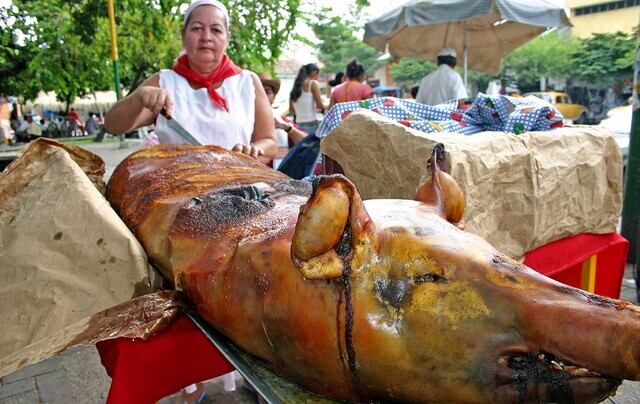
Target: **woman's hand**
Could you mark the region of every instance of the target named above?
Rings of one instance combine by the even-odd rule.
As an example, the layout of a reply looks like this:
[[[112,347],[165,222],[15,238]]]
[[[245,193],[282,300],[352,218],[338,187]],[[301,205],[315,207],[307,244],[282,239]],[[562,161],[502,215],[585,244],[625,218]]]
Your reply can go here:
[[[292,129],[292,125],[274,118],[274,123],[276,128],[279,129],[285,130],[287,133]]]
[[[254,144],[247,145],[238,143],[231,150],[244,154],[248,155],[252,158],[257,159],[265,154],[263,149],[261,147]]]
[[[140,86],[137,90],[139,98],[143,107],[151,111],[154,115],[158,115],[164,107],[168,115],[171,116],[172,114],[173,103],[168,91],[164,89],[151,86]]]
[[[158,92],[166,91],[159,88],[159,74],[155,74],[147,79],[133,92],[119,101],[107,112],[105,120],[105,128],[109,133],[116,134],[122,134],[141,127],[153,123],[162,106],[155,113],[155,106],[158,102],[159,95]],[[170,99],[167,95],[163,95],[160,103],[166,107],[167,102],[169,103],[167,112],[171,113],[172,107],[172,103]]]

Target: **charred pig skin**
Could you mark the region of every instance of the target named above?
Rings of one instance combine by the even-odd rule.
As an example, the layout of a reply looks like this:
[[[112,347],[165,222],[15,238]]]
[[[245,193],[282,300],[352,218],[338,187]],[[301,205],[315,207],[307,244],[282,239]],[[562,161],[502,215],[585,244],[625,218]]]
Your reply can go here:
[[[202,316],[244,350],[269,362],[275,372],[327,397],[351,401],[458,403],[595,403],[613,394],[622,379],[640,379],[640,311],[631,304],[598,296],[557,283],[495,251],[485,240],[461,230],[463,202],[457,184],[440,169],[445,150],[437,146],[429,162],[431,175],[418,190],[416,200],[362,200],[352,183],[342,176],[318,177],[311,183],[293,180],[243,155],[212,146],[165,145],[137,151],[117,167],[109,183],[107,197],[144,246],[152,261],[178,290],[183,290]]]

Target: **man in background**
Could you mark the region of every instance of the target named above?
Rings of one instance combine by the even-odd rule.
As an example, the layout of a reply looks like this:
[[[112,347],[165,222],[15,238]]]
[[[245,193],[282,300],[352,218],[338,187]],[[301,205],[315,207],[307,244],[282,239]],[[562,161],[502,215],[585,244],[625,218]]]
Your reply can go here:
[[[34,121],[32,115],[26,115],[26,120],[28,125],[27,134],[27,141],[31,141],[41,137],[42,133],[42,129],[39,123]]]
[[[438,68],[434,71],[423,78],[419,86],[419,90],[416,97],[416,101],[428,105],[437,105],[454,99],[458,101],[460,106],[462,100],[467,98],[468,94],[461,76],[454,69],[457,59],[456,51],[451,48],[444,48],[438,53],[437,58]]]
[[[13,144],[14,140],[13,135],[10,124],[10,109],[9,104],[5,96],[0,95],[0,136],[2,143],[7,144]]]

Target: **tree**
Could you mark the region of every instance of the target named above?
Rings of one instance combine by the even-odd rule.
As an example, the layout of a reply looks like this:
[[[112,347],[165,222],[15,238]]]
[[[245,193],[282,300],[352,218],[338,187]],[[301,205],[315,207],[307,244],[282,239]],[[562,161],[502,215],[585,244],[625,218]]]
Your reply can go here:
[[[281,55],[286,44],[291,37],[299,15],[300,0],[265,0],[261,1],[247,0],[226,0],[225,2],[229,10],[231,22],[231,35],[228,53],[235,63],[243,67],[256,71],[272,70],[275,63]]]
[[[112,88],[113,79],[109,28],[105,0],[13,0],[13,6],[5,9],[0,16],[3,30],[0,34],[0,60],[11,60],[7,67],[2,63],[0,71],[9,71],[0,85],[4,92],[31,98],[40,90],[55,91],[60,100],[69,104],[77,97],[99,90]],[[182,22],[182,10],[188,6],[189,0],[123,0],[115,2],[121,81],[124,87],[133,90],[147,77],[161,69],[171,67],[182,47],[180,33]],[[245,0],[227,0],[231,23],[230,44],[227,52],[238,65],[255,70],[271,69],[289,38],[299,14],[298,9],[300,0],[267,0],[260,2]],[[19,44],[13,33],[19,30],[22,34],[24,44]],[[10,29],[5,29],[9,21],[15,21]]]
[[[344,17],[330,16],[326,9],[315,16],[314,21],[309,20],[309,24],[313,30],[317,38],[321,41],[318,47],[318,57],[320,61],[324,66],[322,70],[328,73],[333,73],[344,71],[346,65],[351,59],[355,58],[366,67],[367,72],[372,73],[386,63],[376,59],[380,56],[378,51],[364,42],[353,34],[360,29],[355,23]]]
[[[400,84],[412,86],[419,83],[422,79],[424,77],[436,69],[435,63],[428,61],[409,58],[401,58],[399,62],[395,63],[390,66],[390,73],[393,79]]]
[[[116,14],[118,46],[120,52],[121,78],[124,87],[134,90],[147,77],[161,69],[171,67],[182,47],[180,34],[184,17],[180,11],[185,9],[190,2],[186,0],[127,0],[117,2]],[[230,42],[227,52],[237,65],[254,71],[271,70],[290,37],[299,14],[300,0],[267,0],[259,2],[248,0],[223,0],[230,14]],[[91,36],[95,35],[104,44],[108,43],[109,33],[106,21],[106,8],[103,0],[84,0],[87,4],[80,20],[95,19],[93,32],[87,32]]]
[[[28,72],[29,62],[33,57],[34,50],[30,43],[22,43],[19,36],[23,34],[18,27],[23,19],[16,11],[9,8],[0,8],[0,78],[0,94],[9,95],[14,95],[19,94],[24,95],[29,99],[33,98],[37,95],[38,87],[30,78]]]
[[[573,68],[577,76],[590,81],[596,80],[604,84],[610,85],[615,81],[633,74],[636,40],[634,35],[628,35],[621,32],[612,34],[606,33],[607,34],[598,33],[594,34],[589,38],[581,40],[578,48],[573,51],[571,55]]]
[[[572,54],[577,46],[577,42],[569,37],[569,33],[556,31],[548,34],[539,36],[528,42],[504,58],[502,63],[500,76],[509,76],[523,86],[536,86],[542,76],[547,77],[567,77],[569,73],[575,70],[573,65]]]
[[[24,36],[25,47],[32,50],[29,54],[29,60],[25,60],[28,68],[22,72],[23,81],[29,84],[26,89],[16,89],[18,95],[31,99],[37,92],[33,87],[47,91],[55,91],[58,99],[66,104],[67,108],[74,99],[97,89],[107,88],[106,61],[101,61],[99,57],[101,51],[97,45],[89,43],[76,33],[76,22],[73,14],[75,3],[61,0],[44,1],[40,0],[15,0],[11,12],[16,19],[13,29],[20,30]]]

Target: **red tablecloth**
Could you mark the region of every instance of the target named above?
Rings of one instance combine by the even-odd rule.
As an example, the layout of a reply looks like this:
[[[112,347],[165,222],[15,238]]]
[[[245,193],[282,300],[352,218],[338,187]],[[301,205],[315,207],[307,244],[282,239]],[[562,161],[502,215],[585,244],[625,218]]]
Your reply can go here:
[[[112,379],[112,383],[107,402],[114,404],[141,404],[152,403],[194,382],[205,380],[230,372],[233,368],[186,316],[182,316],[165,331],[145,341],[122,338],[98,343],[97,346],[104,366]],[[572,286],[581,287],[582,262],[595,254],[597,258],[597,267],[595,289],[596,293],[612,297],[618,297],[625,266],[628,242],[617,233],[603,235],[595,235],[585,234],[571,237],[551,243],[526,254],[524,263],[541,273]]]

